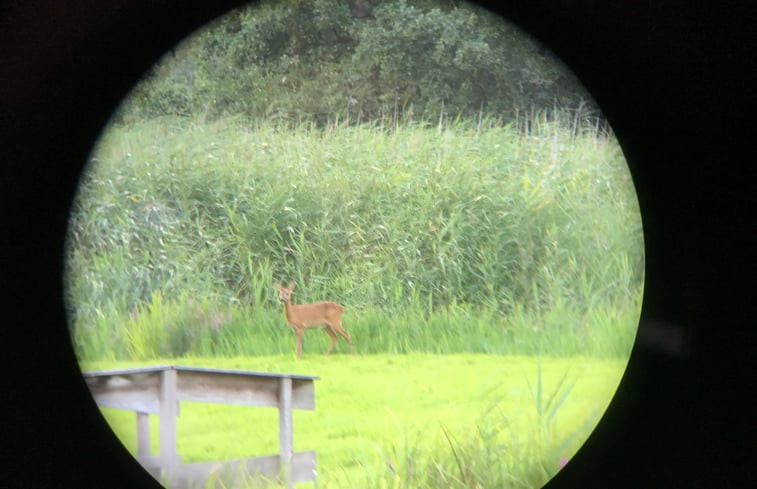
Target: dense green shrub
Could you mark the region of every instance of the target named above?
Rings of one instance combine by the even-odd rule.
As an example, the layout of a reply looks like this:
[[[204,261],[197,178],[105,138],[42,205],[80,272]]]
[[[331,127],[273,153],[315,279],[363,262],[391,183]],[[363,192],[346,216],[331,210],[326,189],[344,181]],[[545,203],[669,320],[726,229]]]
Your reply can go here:
[[[354,122],[419,120],[430,121],[457,117],[470,118],[486,114],[507,121],[557,105],[594,118],[600,115],[575,79],[545,48],[512,25],[473,4],[402,0],[347,2],[339,0],[264,1],[229,13],[195,34],[166,55],[137,88],[117,118],[128,121],[167,115],[192,115],[210,120],[239,115],[251,121],[274,120],[297,126],[306,121],[323,126],[337,118]]]

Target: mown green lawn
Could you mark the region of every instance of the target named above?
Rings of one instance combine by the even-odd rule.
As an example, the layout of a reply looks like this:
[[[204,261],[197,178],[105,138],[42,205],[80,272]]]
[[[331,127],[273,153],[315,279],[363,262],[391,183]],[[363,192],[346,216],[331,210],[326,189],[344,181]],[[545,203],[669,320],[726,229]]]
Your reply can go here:
[[[546,478],[558,471],[560,457],[570,458],[604,411],[616,389],[627,363],[623,359],[567,358],[544,358],[474,354],[338,355],[304,354],[300,361],[290,355],[226,358],[188,358],[140,363],[126,362],[96,362],[81,364],[85,371],[153,364],[172,364],[320,376],[315,385],[316,410],[294,412],[294,450],[316,450],[318,463],[318,487],[375,487],[390,465],[393,469],[414,460],[438,461],[451,454],[450,445],[461,450],[473,441],[481,441],[489,429],[512,459],[507,463],[521,480],[540,480],[517,474],[518,467],[532,467],[520,457],[546,457]],[[182,402],[177,427],[177,448],[184,462],[208,461],[278,453],[277,411],[273,409]],[[564,402],[558,408],[548,431],[540,429],[536,401],[539,363],[542,374],[541,396],[544,406],[566,371],[568,383],[575,382]],[[117,435],[132,453],[137,453],[134,413],[110,409],[101,409]],[[158,452],[158,422],[153,415],[151,422],[153,452]],[[575,431],[582,435],[565,444],[560,453],[550,452]]]

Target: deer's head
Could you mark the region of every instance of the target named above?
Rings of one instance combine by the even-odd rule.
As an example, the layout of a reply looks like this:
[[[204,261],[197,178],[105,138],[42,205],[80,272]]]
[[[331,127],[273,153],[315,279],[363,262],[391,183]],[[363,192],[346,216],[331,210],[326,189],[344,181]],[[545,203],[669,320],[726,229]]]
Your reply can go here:
[[[274,284],[276,288],[279,292],[279,300],[285,303],[290,301],[292,292],[296,285],[294,282],[290,282],[288,286],[284,287],[279,284],[278,283]]]

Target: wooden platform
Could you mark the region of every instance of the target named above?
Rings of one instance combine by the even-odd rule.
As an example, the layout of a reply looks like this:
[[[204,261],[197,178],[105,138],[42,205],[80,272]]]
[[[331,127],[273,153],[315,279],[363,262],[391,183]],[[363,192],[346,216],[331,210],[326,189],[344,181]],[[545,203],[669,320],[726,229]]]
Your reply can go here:
[[[137,460],[157,478],[172,488],[203,487],[209,479],[222,481],[226,487],[233,486],[235,481],[250,475],[261,475],[270,479],[280,479],[290,488],[294,483],[314,480],[316,472],[316,456],[314,451],[293,453],[292,409],[314,410],[314,381],[319,377],[177,366],[168,365],[103,371],[88,371],[83,374],[93,396],[99,406],[136,411]],[[236,460],[188,464],[182,464],[176,449],[176,419],[179,414],[179,401],[189,401],[279,408],[279,454]],[[160,418],[160,452],[157,456],[150,453],[149,414],[157,414]]]

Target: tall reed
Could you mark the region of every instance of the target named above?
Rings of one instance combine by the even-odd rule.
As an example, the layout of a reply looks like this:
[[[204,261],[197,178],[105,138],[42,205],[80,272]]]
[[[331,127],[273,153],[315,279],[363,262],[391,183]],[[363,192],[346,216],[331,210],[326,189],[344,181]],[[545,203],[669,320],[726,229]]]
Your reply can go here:
[[[200,350],[218,354],[283,351],[280,312],[272,286],[273,281],[297,281],[296,302],[330,299],[346,305],[345,327],[355,329],[362,351],[486,351],[623,352],[630,348],[640,305],[643,270],[641,221],[630,175],[617,141],[588,127],[579,130],[558,118],[530,124],[527,134],[514,125],[480,124],[461,120],[442,129],[415,124],[398,125],[389,129],[371,124],[284,129],[265,123],[253,127],[233,119],[208,124],[174,117],[109,127],[94,151],[72,212],[66,260],[66,291],[73,333],[79,353],[87,357],[108,355],[140,357]],[[213,313],[225,318],[218,327],[192,330],[183,341],[168,333],[169,325],[212,324]],[[185,310],[190,298],[202,312]],[[186,316],[184,322],[159,316]]]

